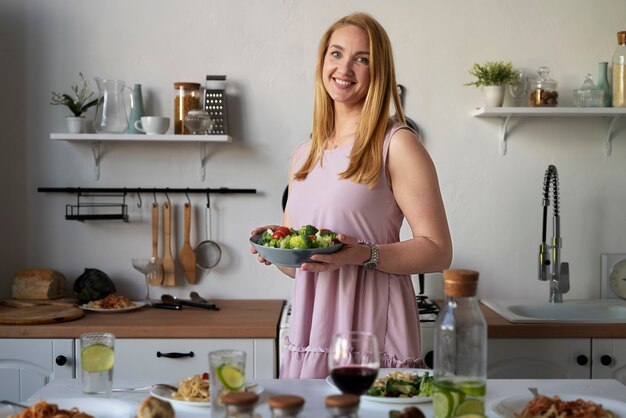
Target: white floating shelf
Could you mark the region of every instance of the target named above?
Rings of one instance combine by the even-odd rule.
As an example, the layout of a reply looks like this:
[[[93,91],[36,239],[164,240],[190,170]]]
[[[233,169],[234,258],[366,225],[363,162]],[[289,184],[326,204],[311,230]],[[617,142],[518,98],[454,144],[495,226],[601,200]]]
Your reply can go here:
[[[102,155],[101,146],[102,142],[111,143],[115,142],[174,143],[195,143],[199,144],[200,152],[200,177],[203,182],[205,178],[205,166],[207,159],[207,143],[230,143],[233,139],[227,135],[181,135],[167,134],[159,135],[137,134],[109,134],[95,133],[81,134],[59,133],[50,133],[50,139],[54,140],[72,142],[85,142],[91,145],[94,162],[94,174],[97,181],[100,177],[100,163]]]
[[[508,125],[511,117],[604,117],[609,119],[609,124],[605,144],[605,153],[608,157],[611,155],[613,131],[616,121],[626,114],[626,108],[591,108],[569,107],[498,107],[496,108],[479,108],[471,112],[471,116],[480,118],[489,117],[496,117],[502,119],[500,134],[500,149],[501,155],[505,155],[507,148]]]

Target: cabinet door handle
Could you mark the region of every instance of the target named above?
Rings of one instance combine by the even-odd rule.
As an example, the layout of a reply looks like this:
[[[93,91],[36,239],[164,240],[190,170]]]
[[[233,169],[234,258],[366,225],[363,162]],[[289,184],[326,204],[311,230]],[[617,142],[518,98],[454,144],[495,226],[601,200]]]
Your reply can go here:
[[[602,355],[600,358],[601,365],[608,366],[612,364],[612,357],[608,355]]]
[[[67,359],[66,357],[62,355],[58,355],[55,359],[55,363],[59,366],[64,366],[66,363],[67,365]]]
[[[160,357],[171,358],[179,358],[188,357],[193,358],[195,355],[193,351],[191,351],[188,353],[180,353],[176,352],[164,353],[157,351],[156,355],[159,359]]]
[[[584,366],[588,363],[588,359],[587,356],[583,355],[580,355],[576,357],[576,361],[578,365],[583,366]]]

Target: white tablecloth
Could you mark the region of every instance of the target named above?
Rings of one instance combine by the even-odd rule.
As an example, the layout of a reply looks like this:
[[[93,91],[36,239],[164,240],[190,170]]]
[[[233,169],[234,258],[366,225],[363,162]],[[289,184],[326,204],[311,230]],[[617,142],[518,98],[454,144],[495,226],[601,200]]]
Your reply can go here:
[[[569,380],[554,379],[556,380],[489,380],[487,386],[488,417],[499,417],[488,406],[508,397],[529,394],[527,387],[537,387],[540,393],[548,395],[559,394],[571,394],[595,396],[626,402],[626,392],[626,386],[615,380],[604,379],[592,380],[575,379]],[[264,387],[256,412],[263,417],[271,416],[266,400],[270,396],[280,394],[298,394],[306,400],[302,418],[326,418],[324,399],[327,395],[340,393],[324,380],[290,380],[269,379],[252,381]],[[80,380],[72,379],[56,379],[37,392],[29,399],[29,403],[39,399],[47,400],[82,397]],[[362,401],[359,412],[361,418],[377,417],[386,418],[391,409],[401,410],[405,405],[392,405]],[[208,408],[183,408],[175,407],[177,418],[209,417],[211,412]],[[115,392],[112,398],[129,401],[137,405],[148,395],[148,391],[143,392]],[[129,379],[122,381],[115,380],[114,387],[140,387],[155,383],[144,379]],[[432,417],[432,403],[417,404],[427,417]],[[626,403],[623,411],[612,410],[622,418],[626,418]]]

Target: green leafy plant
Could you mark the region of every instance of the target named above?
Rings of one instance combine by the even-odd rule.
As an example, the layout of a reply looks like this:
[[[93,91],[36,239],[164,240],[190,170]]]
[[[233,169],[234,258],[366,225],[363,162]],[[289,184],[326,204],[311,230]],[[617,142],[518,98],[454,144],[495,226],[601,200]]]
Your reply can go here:
[[[477,64],[476,62],[468,72],[477,79],[473,82],[465,83],[466,87],[472,85],[477,87],[484,86],[495,86],[511,84],[515,82],[517,74],[513,67],[511,62],[497,61],[490,61],[483,64]]]
[[[79,74],[82,83],[81,87],[77,86],[71,86],[71,89],[74,94],[74,97],[68,94],[63,94],[55,92],[52,92],[52,100],[50,104],[55,105],[63,105],[67,106],[74,116],[79,117],[83,115],[90,107],[95,106],[98,102],[98,98],[94,99],[90,101],[94,94],[93,90],[90,90],[87,84],[87,81],[82,73]]]

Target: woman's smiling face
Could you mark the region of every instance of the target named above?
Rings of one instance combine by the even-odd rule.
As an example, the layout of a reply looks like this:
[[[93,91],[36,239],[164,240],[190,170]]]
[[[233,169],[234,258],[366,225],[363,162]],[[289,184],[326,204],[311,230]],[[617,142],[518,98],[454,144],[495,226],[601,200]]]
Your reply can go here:
[[[323,81],[326,91],[336,103],[341,103],[349,106],[362,105],[367,95],[370,83],[369,50],[369,38],[366,31],[353,25],[346,25],[336,30],[331,36],[323,64]]]

